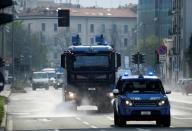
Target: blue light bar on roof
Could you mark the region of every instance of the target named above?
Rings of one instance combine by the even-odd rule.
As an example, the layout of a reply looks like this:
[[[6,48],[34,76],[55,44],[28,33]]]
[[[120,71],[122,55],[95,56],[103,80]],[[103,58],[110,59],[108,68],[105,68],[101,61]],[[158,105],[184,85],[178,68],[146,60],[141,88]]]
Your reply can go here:
[[[148,76],[154,76],[154,73],[152,72],[148,72]]]
[[[81,42],[80,37],[77,33],[77,35],[72,36],[72,42],[74,46],[81,45],[81,44],[80,40]]]

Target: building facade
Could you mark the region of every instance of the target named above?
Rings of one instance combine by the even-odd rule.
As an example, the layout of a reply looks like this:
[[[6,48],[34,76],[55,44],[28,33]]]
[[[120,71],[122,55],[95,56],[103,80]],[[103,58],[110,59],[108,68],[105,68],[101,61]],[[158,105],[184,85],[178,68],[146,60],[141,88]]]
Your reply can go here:
[[[192,63],[191,64],[192,57],[191,53],[192,41],[192,25],[191,27],[192,19],[191,13],[192,11],[192,1],[190,0],[172,0],[172,6],[173,4],[172,11],[172,30],[173,48],[173,54],[174,58],[173,63],[175,65],[175,69],[177,80],[181,78],[183,78],[192,77],[192,67],[191,69]],[[191,38],[191,43],[190,41]]]
[[[138,2],[138,6],[137,10],[138,14],[137,25],[137,36],[138,44],[141,42],[145,42],[146,39],[151,36],[156,36],[159,40],[159,44],[164,38],[168,38],[169,34],[169,29],[171,29],[171,15],[170,17],[168,13],[170,9],[171,11],[172,1],[170,0],[139,0]]]
[[[42,10],[42,9],[36,9],[29,12],[24,12],[20,14],[20,18],[25,19],[23,22],[28,30],[31,32],[38,32],[40,37],[42,41],[48,45],[48,50],[49,52],[48,57],[50,61],[50,66],[55,67],[60,66],[60,55],[68,46],[72,45],[71,39],[73,35],[79,34],[81,41],[82,45],[96,45],[95,38],[96,34],[97,35],[103,34],[106,41],[118,51],[122,53],[122,62],[123,62],[122,66],[124,69],[125,65],[124,62],[124,58],[131,55],[130,50],[131,45],[132,47],[132,30],[136,24],[137,19],[136,18],[136,14],[132,11],[128,9],[101,9],[93,8],[95,9],[85,8],[70,8],[70,27],[58,27],[57,22],[57,18],[52,18],[57,16],[57,12],[56,9],[46,9]]]

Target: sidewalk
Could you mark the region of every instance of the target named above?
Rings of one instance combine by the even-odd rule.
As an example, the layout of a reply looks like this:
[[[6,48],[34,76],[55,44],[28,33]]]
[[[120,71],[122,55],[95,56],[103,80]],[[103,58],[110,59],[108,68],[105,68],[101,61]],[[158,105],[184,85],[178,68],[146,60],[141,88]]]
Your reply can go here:
[[[10,86],[12,85],[5,85],[4,89],[1,93],[0,91],[0,96],[10,97],[8,96],[12,93],[11,92]],[[7,109],[7,105],[4,106],[5,111],[5,115],[2,122],[0,126],[0,131],[4,131],[6,127],[6,115]]]
[[[175,102],[186,104],[192,104],[192,94],[186,95],[184,95],[180,92],[170,92],[172,93],[167,95],[170,101]]]

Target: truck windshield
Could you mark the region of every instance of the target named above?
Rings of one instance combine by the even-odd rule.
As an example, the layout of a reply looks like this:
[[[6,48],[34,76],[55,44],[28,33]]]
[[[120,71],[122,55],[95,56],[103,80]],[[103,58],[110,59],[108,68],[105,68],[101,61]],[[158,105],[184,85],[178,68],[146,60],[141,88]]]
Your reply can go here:
[[[33,76],[34,80],[35,79],[48,78],[48,77],[47,73],[34,73]]]
[[[96,55],[92,56],[93,55],[89,56],[91,55],[87,56],[75,56],[74,67],[74,68],[89,67],[109,67],[109,58],[106,54],[106,56],[94,56]]]
[[[123,94],[126,93],[132,93],[145,94],[156,93],[160,93],[164,94],[164,90],[162,86],[162,83],[159,81],[151,81],[143,80],[141,81],[134,81],[124,82],[126,83],[122,84],[122,86],[121,90]]]

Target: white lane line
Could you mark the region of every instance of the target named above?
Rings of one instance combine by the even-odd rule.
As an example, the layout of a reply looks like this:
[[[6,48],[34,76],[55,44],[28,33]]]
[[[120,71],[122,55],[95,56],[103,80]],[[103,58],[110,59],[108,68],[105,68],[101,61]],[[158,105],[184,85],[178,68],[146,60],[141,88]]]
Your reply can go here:
[[[88,125],[89,125],[89,123],[85,121],[84,120],[83,124]]]
[[[172,118],[180,120],[192,120],[192,118],[188,118],[178,117],[173,116]]]
[[[136,128],[138,131],[152,131],[148,129]]]
[[[77,117],[74,118],[77,120],[81,120],[81,118]]]
[[[99,127],[97,127],[93,125],[89,127],[96,129],[97,128]]]
[[[115,119],[109,116],[106,117],[106,118],[112,121]]]
[[[55,131],[59,131],[61,130],[55,129],[53,130]]]

